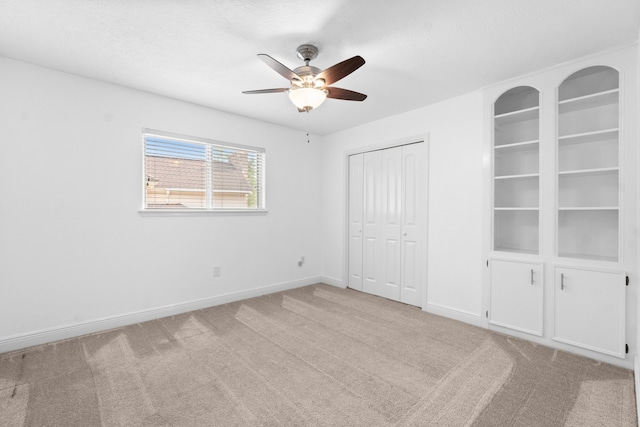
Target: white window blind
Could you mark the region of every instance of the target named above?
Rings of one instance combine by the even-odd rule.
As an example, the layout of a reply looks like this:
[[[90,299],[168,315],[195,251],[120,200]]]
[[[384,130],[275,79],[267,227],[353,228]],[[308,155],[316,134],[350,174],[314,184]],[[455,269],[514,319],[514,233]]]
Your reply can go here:
[[[265,210],[265,199],[264,176],[265,170],[265,150],[260,148],[242,146],[148,129],[143,129],[144,157],[144,210]]]

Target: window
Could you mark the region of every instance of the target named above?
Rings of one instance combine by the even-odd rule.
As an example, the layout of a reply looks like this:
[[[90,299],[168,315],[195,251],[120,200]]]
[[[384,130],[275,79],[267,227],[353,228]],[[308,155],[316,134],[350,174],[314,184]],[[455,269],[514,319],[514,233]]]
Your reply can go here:
[[[148,129],[143,129],[144,159],[144,211],[151,211],[191,211],[195,210],[214,211],[260,211],[265,209],[264,173],[265,167],[265,150],[260,148],[242,146]]]

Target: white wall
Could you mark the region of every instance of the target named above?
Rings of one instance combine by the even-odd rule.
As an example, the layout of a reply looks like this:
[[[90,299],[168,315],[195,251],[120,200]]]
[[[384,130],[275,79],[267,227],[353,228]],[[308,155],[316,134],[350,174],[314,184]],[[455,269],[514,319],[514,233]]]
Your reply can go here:
[[[640,344],[640,292],[637,291],[636,306],[636,337],[635,360],[635,364],[634,368],[636,372],[636,399],[637,403],[639,398],[640,374],[638,371],[640,368],[640,349],[637,348]],[[640,215],[636,219],[636,230],[639,230],[639,231],[635,237],[636,241],[636,248],[640,247]],[[638,180],[636,190],[636,200],[640,201],[640,174],[637,174]],[[640,97],[636,98],[638,116],[636,120],[640,119]],[[637,165],[640,165],[640,148],[636,152],[636,157]],[[636,128],[636,141],[640,140],[640,126]],[[637,74],[637,87],[640,88],[640,70]],[[637,252],[637,265],[640,266],[640,249]],[[640,420],[640,405],[637,405],[638,417]],[[638,46],[638,53],[637,58],[640,58],[640,43]],[[639,41],[640,39],[640,32],[639,34]]]
[[[483,103],[481,93],[475,92],[463,96],[324,137],[322,141],[322,256],[323,260],[322,275],[328,281],[346,286],[345,245],[346,219],[346,154],[357,150],[370,148],[417,136],[423,138],[428,134],[429,146],[428,249],[428,275],[427,308],[432,311],[445,310],[448,315],[479,323],[482,307],[482,295],[483,157]]]
[[[636,345],[634,349],[634,364],[635,378],[636,400],[636,406],[638,418],[640,420],[640,406],[639,402],[640,378],[640,352],[638,348],[640,344],[640,314],[638,313],[640,310],[640,292],[636,291],[637,295],[635,309],[636,307]],[[638,180],[636,190],[636,200],[640,200],[640,174],[637,174]],[[637,111],[639,115],[636,119],[640,119],[640,97],[636,99],[637,105]],[[637,165],[640,165],[640,150],[636,150],[636,157]],[[640,231],[640,214],[636,219],[636,229]],[[636,247],[640,247],[640,233],[635,237],[636,241]],[[640,88],[640,71],[637,74],[637,87]],[[640,249],[637,252],[637,265],[640,265]],[[636,130],[637,133],[636,140],[640,140],[640,126]],[[637,58],[640,58],[640,45],[639,43]],[[639,34],[639,41],[640,39],[640,32]]]
[[[104,83],[0,58],[0,234],[0,351],[11,349],[16,338],[142,311],[276,285],[295,286],[317,280],[321,269],[319,236],[320,204],[317,196],[320,186],[319,144],[307,142],[304,133]],[[142,203],[141,179],[142,167],[141,129],[145,127],[267,148],[267,216],[142,217],[139,213]],[[221,277],[213,279],[213,266],[221,266]],[[307,263],[298,268],[297,261],[304,254]]]

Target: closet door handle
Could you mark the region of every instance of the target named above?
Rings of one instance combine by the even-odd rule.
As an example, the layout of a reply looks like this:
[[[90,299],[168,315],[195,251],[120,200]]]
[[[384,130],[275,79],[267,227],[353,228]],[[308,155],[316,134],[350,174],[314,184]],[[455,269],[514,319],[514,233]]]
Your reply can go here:
[[[561,273],[561,290],[564,290],[564,273]]]
[[[533,285],[534,285],[534,269],[531,269],[530,274],[530,284]]]

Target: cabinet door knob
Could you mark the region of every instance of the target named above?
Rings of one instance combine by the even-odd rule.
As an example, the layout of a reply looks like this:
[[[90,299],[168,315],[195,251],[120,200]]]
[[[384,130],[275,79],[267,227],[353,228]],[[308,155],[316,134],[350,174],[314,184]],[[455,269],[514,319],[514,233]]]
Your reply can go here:
[[[561,290],[564,290],[564,273],[561,273]]]
[[[534,269],[531,269],[530,274],[530,284],[533,285],[534,285]]]

